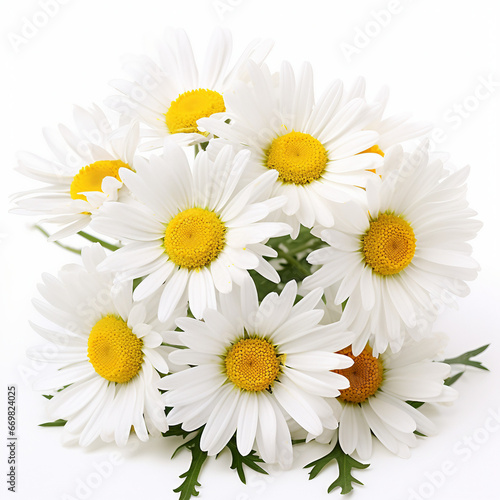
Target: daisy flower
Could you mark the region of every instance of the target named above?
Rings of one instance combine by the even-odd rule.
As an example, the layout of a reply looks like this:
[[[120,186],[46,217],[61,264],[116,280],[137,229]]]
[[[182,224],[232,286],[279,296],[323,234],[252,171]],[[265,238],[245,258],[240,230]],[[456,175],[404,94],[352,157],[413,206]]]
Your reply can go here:
[[[352,358],[354,363],[350,368],[335,370],[350,381],[350,387],[342,390],[337,400],[342,406],[337,436],[344,452],[351,455],[355,450],[363,461],[369,459],[372,452],[372,440],[374,436],[390,451],[404,458],[409,458],[411,448],[417,445],[415,430],[427,436],[437,432],[434,425],[423,413],[406,402],[444,403],[454,401],[457,396],[457,391],[445,385],[444,380],[450,375],[450,366],[444,363],[434,361],[439,355],[444,343],[441,336],[417,342],[410,339],[398,353],[394,354],[389,350],[378,356],[374,356],[371,348],[368,344],[358,356],[353,355],[351,346],[338,352]],[[325,443],[335,439],[334,432],[327,430],[316,440]]]
[[[217,455],[236,432],[236,442],[241,455],[247,455],[255,446],[266,463],[277,462],[287,468],[292,462],[292,446],[287,419],[291,419],[311,434],[318,435],[325,429],[337,428],[337,420],[332,407],[322,398],[338,396],[348,385],[346,379],[330,370],[348,368],[352,363],[350,358],[332,352],[349,343],[349,335],[337,324],[319,325],[324,312],[315,308],[322,296],[322,289],[313,290],[295,305],[297,286],[295,282],[287,283],[281,294],[271,293],[259,305],[255,286],[249,278],[242,287],[241,294],[234,293],[221,297],[220,311],[206,310],[204,322],[189,318],[179,318],[176,324],[184,331],[171,333],[185,348],[172,352],[168,359],[191,367],[166,377],[159,382],[159,387],[168,391],[163,395],[166,406],[172,407],[167,418],[169,424],[182,424],[183,430],[192,431],[204,425],[199,446],[210,455]]]
[[[250,269],[254,269],[268,279],[279,283],[279,274],[262,256],[277,256],[274,250],[264,245],[268,238],[289,234],[290,227],[280,222],[259,222],[283,204],[284,199],[268,197],[278,173],[270,171],[241,188],[240,178],[248,162],[249,151],[241,151],[235,156],[230,146],[223,149],[212,163],[205,152],[201,152],[194,161],[192,169],[183,150],[173,142],[166,141],[162,157],[153,155],[149,162],[143,159],[136,164],[136,173],[125,169],[119,170],[124,182],[138,201],[137,207],[121,203],[109,203],[94,222],[93,227],[96,231],[128,242],[108,258],[101,268],[120,272],[119,279],[145,278],[135,289],[134,298],[139,300],[162,288],[162,294],[159,306],[159,319],[165,320],[183,296],[187,295],[193,316],[200,318],[207,307],[216,308],[216,290],[222,294],[231,292],[234,280],[238,285]]]
[[[380,134],[376,144],[364,152],[377,153],[383,157],[389,148],[400,143],[423,136],[432,129],[432,125],[425,122],[413,122],[409,114],[405,113],[384,117],[389,98],[389,90],[387,86],[382,87],[373,100],[373,102],[376,106],[377,113],[372,117],[372,121],[366,126],[366,130],[374,130]],[[360,98],[365,99],[366,82],[364,78],[360,77],[355,82],[350,91],[345,94],[345,103],[352,99]]]
[[[114,130],[105,115],[96,105],[87,110],[78,107],[74,107],[75,132],[63,125],[59,125],[59,134],[49,129],[44,130],[44,136],[56,159],[49,160],[27,152],[20,153],[17,170],[23,174],[45,184],[40,188],[20,193],[14,196],[16,206],[12,211],[26,215],[42,214],[48,217],[41,222],[49,222],[63,227],[49,238],[54,241],[76,233],[88,226],[92,218],[107,201],[123,200],[127,198],[126,190],[122,190],[122,183],[118,172],[120,168],[133,169],[133,160],[139,138],[138,124]]]
[[[33,328],[44,338],[53,344],[50,349],[47,345],[31,348],[27,355],[34,359],[53,362],[59,367],[57,371],[41,378],[34,383],[35,390],[55,391],[48,404],[49,415],[54,419],[67,420],[64,430],[66,441],[78,440],[80,446],[88,446],[100,436],[104,441],[114,441],[121,446],[127,442],[132,427],[140,440],[147,441],[149,434],[164,432],[168,429],[160,394],[156,387],[160,379],[159,373],[166,374],[170,370],[167,363],[168,349],[161,345],[163,340],[160,333],[172,328],[172,320],[161,325],[156,318],[156,301],[133,303],[131,283],[114,287],[112,273],[100,273],[95,270],[105,257],[104,250],[97,244],[82,250],[83,266],[71,265],[63,267],[57,278],[46,274],[39,289],[44,300],[33,299],[34,305],[50,324],[48,328],[32,324]],[[185,313],[186,308],[177,310],[177,314]]]
[[[477,214],[468,207],[465,196],[468,167],[449,175],[439,160],[428,162],[427,143],[410,155],[404,154],[401,147],[394,148],[387,156],[383,180],[376,178],[366,188],[367,204],[350,202],[342,206],[334,229],[324,229],[320,234],[328,247],[311,252],[307,262],[322,267],[302,282],[305,289],[334,285],[337,290],[334,303],[340,304],[347,300],[343,317],[352,330],[360,333],[353,346],[353,353],[358,356],[369,340],[375,353],[383,352],[389,344],[395,353],[402,345],[406,330],[417,340],[427,334],[440,308],[453,301],[453,296],[465,296],[469,290],[465,282],[476,278],[479,266],[471,256],[471,248],[467,241],[474,238],[482,223],[471,218]]]
[[[376,174],[370,171],[383,164],[381,156],[373,153],[359,154],[376,144],[378,139],[378,132],[364,130],[374,118],[378,108],[369,107],[363,99],[357,98],[340,105],[343,89],[341,82],[336,81],[331,84],[317,102],[314,97],[312,70],[310,64],[305,64],[297,82],[291,66],[284,61],[279,76],[279,86],[266,68],[260,69],[249,63],[252,85],[240,85],[235,93],[227,96],[229,123],[213,117],[199,120],[200,127],[224,140],[247,147],[253,154],[248,168],[250,174],[256,176],[269,170],[275,170],[279,175],[274,186],[273,195],[285,195],[287,200],[282,209],[281,219],[292,225],[294,239],[298,234],[301,224],[309,228],[318,223],[328,227],[333,225],[333,202],[343,202],[362,195],[368,179]]]
[[[181,145],[190,145],[208,141],[210,137],[198,130],[197,122],[199,118],[226,112],[226,94],[232,91],[236,82],[246,77],[246,63],[251,60],[260,65],[266,57],[272,47],[272,42],[256,40],[249,45],[231,69],[232,38],[230,31],[220,28],[215,30],[207,48],[202,67],[199,72],[189,39],[183,30],[173,30],[169,33],[173,40],[166,40],[159,47],[159,64],[146,56],[132,57],[124,68],[134,81],[116,80],[110,83],[124,95],[110,97],[106,102],[112,108],[138,119],[147,126],[143,136],[152,138],[147,146],[153,148],[162,147],[165,136],[169,136]]]

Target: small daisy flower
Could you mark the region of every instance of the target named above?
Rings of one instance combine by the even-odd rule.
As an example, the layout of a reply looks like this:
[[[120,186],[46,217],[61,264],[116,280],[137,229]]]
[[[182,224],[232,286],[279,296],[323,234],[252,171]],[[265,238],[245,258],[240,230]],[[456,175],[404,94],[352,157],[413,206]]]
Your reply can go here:
[[[450,366],[440,362],[435,362],[443,345],[443,338],[438,336],[418,342],[410,339],[397,354],[389,351],[374,357],[371,347],[367,345],[358,356],[353,355],[351,346],[338,352],[353,359],[354,363],[350,368],[335,370],[350,381],[350,387],[342,390],[337,400],[342,406],[337,436],[344,453],[351,454],[356,451],[363,461],[371,457],[373,436],[379,440],[387,449],[403,458],[409,457],[411,448],[417,445],[416,431],[428,436],[436,432],[435,426],[424,414],[406,402],[446,403],[456,400],[457,391],[445,385],[444,380],[450,375]],[[321,442],[329,442],[336,437],[333,431],[326,431],[317,440]]]
[[[199,319],[207,307],[216,308],[216,291],[223,294],[231,292],[234,282],[239,284],[248,274],[247,270],[254,269],[268,279],[279,283],[279,274],[262,256],[277,256],[276,252],[264,244],[269,238],[289,234],[291,227],[281,222],[259,222],[283,204],[284,199],[268,197],[278,173],[268,172],[242,188],[240,180],[249,158],[249,151],[241,151],[235,156],[230,146],[223,149],[213,162],[208,159],[207,153],[201,152],[194,161],[192,169],[183,150],[173,142],[167,140],[162,156],[152,156],[150,161],[142,160],[136,164],[136,173],[126,169],[119,170],[124,182],[139,202],[136,207],[120,203],[109,203],[94,222],[93,227],[96,231],[128,242],[108,258],[101,268],[120,272],[119,279],[145,278],[135,289],[134,298],[139,300],[162,288],[162,294],[159,306],[159,316],[162,321],[167,318],[180,300],[187,294],[192,314]]]
[[[46,391],[56,391],[48,404],[49,415],[54,419],[68,420],[63,430],[67,441],[77,440],[81,446],[87,446],[100,437],[105,441],[115,441],[120,445],[126,444],[132,427],[140,440],[147,441],[149,434],[164,432],[168,429],[160,394],[156,387],[160,379],[159,373],[165,374],[169,372],[167,361],[169,350],[161,345],[163,340],[161,332],[171,329],[174,324],[172,320],[162,324],[157,321],[155,300],[139,303],[132,302],[132,288],[130,283],[114,287],[112,273],[99,273],[95,269],[106,256],[99,244],[82,250],[83,266],[72,265],[63,267],[57,278],[45,274],[40,290],[44,300],[33,299],[35,307],[50,323],[49,327],[31,325],[39,334],[53,344],[49,357],[47,345],[31,348],[27,353],[31,358],[56,363],[58,371],[41,378],[33,384],[35,389]],[[182,315],[186,311],[185,307],[175,312]]]
[[[74,132],[64,125],[59,126],[59,134],[48,129],[44,130],[45,139],[55,156],[56,160],[48,160],[28,152],[20,153],[18,171],[25,175],[45,184],[40,188],[20,193],[14,196],[16,206],[13,211],[25,215],[43,214],[48,217],[43,221],[63,227],[51,236],[52,241],[72,235],[85,228],[90,222],[92,218],[106,202],[127,199],[127,190],[122,189],[122,184],[118,171],[122,168],[133,169],[133,161],[139,138],[138,124],[115,130],[99,107],[95,106],[87,110],[78,107],[74,108],[74,120],[77,128]]]
[[[124,80],[115,80],[111,84],[124,95],[110,97],[106,103],[116,110],[137,118],[147,126],[143,136],[152,138],[147,145],[152,148],[162,147],[166,135],[182,145],[191,145],[206,141],[211,137],[198,130],[197,119],[226,112],[226,94],[232,91],[236,82],[246,77],[246,63],[251,60],[260,65],[266,57],[272,47],[272,42],[256,40],[250,44],[232,68],[229,67],[232,50],[232,39],[230,31],[220,28],[215,30],[209,43],[202,67],[199,71],[189,39],[183,30],[172,30],[170,34],[173,40],[166,40],[159,47],[159,64],[145,56],[131,58],[125,68],[132,78],[132,82]]]
[[[342,206],[334,229],[326,229],[320,232],[322,238],[329,246],[310,253],[308,262],[322,267],[302,282],[305,289],[336,286],[335,304],[340,304],[348,299],[343,316],[350,329],[360,333],[353,346],[353,353],[358,356],[369,340],[375,353],[384,352],[389,344],[395,353],[402,346],[406,330],[417,340],[427,334],[440,308],[446,304],[452,302],[453,296],[465,296],[469,290],[465,282],[476,278],[479,266],[471,256],[471,246],[466,242],[474,238],[482,223],[471,218],[477,214],[468,207],[465,197],[468,167],[451,174],[447,173],[441,161],[428,162],[427,144],[410,155],[404,154],[401,147],[394,148],[387,156],[383,181],[377,178],[366,187],[367,204],[349,202]]]
[[[188,348],[173,351],[168,359],[191,367],[163,378],[159,383],[160,388],[168,391],[164,395],[165,405],[172,408],[167,417],[169,424],[182,424],[183,429],[191,431],[204,425],[199,446],[210,455],[217,455],[236,432],[236,442],[241,455],[247,455],[255,446],[265,462],[291,466],[292,446],[287,419],[291,419],[311,434],[318,435],[325,429],[337,428],[335,413],[324,397],[337,397],[348,385],[346,379],[330,370],[348,368],[352,363],[350,358],[332,352],[349,343],[350,335],[337,324],[319,325],[324,312],[315,307],[321,299],[322,289],[314,290],[294,305],[298,288],[295,282],[288,282],[280,295],[270,293],[259,306],[255,284],[248,278],[240,291],[221,297],[220,311],[207,310],[203,322],[188,318],[177,319],[177,324],[184,332],[172,332],[176,341]]]
[[[416,122],[411,120],[411,116],[405,113],[384,117],[389,98],[389,87],[383,86],[373,100],[378,112],[374,115],[372,120],[366,127],[367,130],[374,130],[379,133],[377,144],[363,152],[377,153],[383,157],[390,147],[412,139],[422,137],[432,129],[432,125],[425,122]],[[364,78],[360,77],[355,82],[351,89],[345,96],[346,102],[351,99],[361,98],[365,99],[366,82]]]
[[[333,202],[343,202],[363,195],[363,190],[369,178],[375,175],[371,170],[378,168],[383,161],[380,155],[372,153],[358,154],[377,144],[378,132],[365,130],[378,112],[376,107],[369,107],[363,99],[357,98],[340,105],[343,89],[341,82],[335,81],[326,90],[317,102],[314,97],[313,78],[311,66],[305,63],[297,83],[291,66],[285,62],[280,71],[278,89],[274,79],[266,68],[260,69],[249,63],[252,85],[240,85],[235,93],[227,96],[230,123],[212,117],[199,120],[199,125],[213,134],[231,143],[247,147],[253,153],[248,172],[255,176],[271,169],[279,173],[272,194],[286,196],[287,201],[282,210],[281,218],[293,226],[293,237],[297,237],[301,224],[309,228],[318,223],[328,227],[333,225]]]

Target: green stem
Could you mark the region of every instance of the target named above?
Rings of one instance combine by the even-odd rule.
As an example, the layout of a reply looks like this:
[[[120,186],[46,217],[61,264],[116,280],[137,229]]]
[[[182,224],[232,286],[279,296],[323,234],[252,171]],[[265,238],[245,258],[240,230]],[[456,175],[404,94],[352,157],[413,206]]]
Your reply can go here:
[[[120,247],[109,243],[102,240],[87,233],[82,231],[81,231],[76,234],[88,240],[89,241],[96,243],[100,243],[103,247],[108,249],[112,251],[117,251]]]
[[[324,242],[315,238],[310,240],[306,243],[293,249],[296,255],[306,250],[310,250],[312,251],[316,249],[319,246],[324,243]]]
[[[303,266],[300,262],[287,252],[282,250],[283,249],[278,248],[276,250],[278,254],[278,258],[282,258],[284,259],[292,266],[302,275],[301,280],[310,275],[308,269]]]
[[[58,246],[66,250],[76,254],[81,255],[81,250],[73,247],[68,246],[63,244],[58,241],[54,241],[53,243]],[[51,235],[40,226],[35,224],[34,228],[42,233],[45,237],[49,238],[50,236]]]

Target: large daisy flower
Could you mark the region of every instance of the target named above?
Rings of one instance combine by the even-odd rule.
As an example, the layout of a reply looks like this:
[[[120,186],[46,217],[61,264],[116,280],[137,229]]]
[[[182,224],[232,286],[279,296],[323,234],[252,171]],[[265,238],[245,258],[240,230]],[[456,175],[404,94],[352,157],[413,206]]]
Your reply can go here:
[[[181,298],[187,293],[191,310],[195,317],[200,318],[207,307],[216,308],[216,292],[229,293],[232,289],[233,282],[240,283],[250,269],[254,269],[268,279],[278,283],[279,277],[276,271],[262,256],[277,256],[274,250],[264,245],[268,238],[288,234],[291,228],[282,222],[259,222],[283,204],[284,199],[268,197],[278,173],[269,171],[251,183],[241,188],[240,178],[248,162],[249,151],[241,151],[235,156],[230,146],[223,149],[213,162],[208,159],[207,153],[201,152],[194,161],[192,169],[183,150],[173,142],[166,141],[162,156],[152,156],[150,161],[142,160],[136,164],[136,173],[125,169],[119,170],[124,182],[139,202],[138,207],[120,203],[109,203],[94,222],[93,228],[101,233],[129,241],[124,247],[110,255],[102,267],[120,272],[120,279],[146,277],[135,289],[134,298],[140,299],[148,296],[159,288],[163,289],[159,307],[159,316],[162,321],[168,317]]]
[[[173,332],[174,340],[187,347],[173,352],[168,359],[191,367],[160,380],[160,388],[165,390],[164,403],[172,408],[167,417],[169,424],[181,424],[185,430],[192,431],[204,425],[199,446],[210,455],[217,455],[236,432],[236,443],[241,454],[246,456],[255,446],[266,462],[290,466],[292,457],[292,446],[287,419],[290,418],[313,435],[319,435],[325,430],[338,427],[335,412],[323,398],[339,396],[339,391],[348,386],[345,378],[329,370],[342,369],[351,366],[353,360],[333,352],[340,346],[348,345],[350,336],[337,324],[319,325],[324,311],[315,308],[321,299],[322,289],[313,290],[295,305],[297,287],[295,282],[288,282],[280,296],[271,292],[259,305],[255,286],[249,278],[242,287],[241,294],[233,293],[221,298],[220,312],[211,309],[206,311],[204,322],[188,318],[177,319],[177,324],[184,332]]]
[[[279,173],[272,194],[286,196],[287,201],[282,210],[282,219],[294,226],[293,237],[297,235],[301,224],[310,228],[316,223],[329,227],[333,225],[332,202],[343,202],[362,195],[368,179],[376,174],[371,171],[382,164],[382,156],[372,153],[360,154],[377,143],[378,132],[364,130],[374,118],[378,107],[369,107],[363,99],[357,98],[340,105],[343,89],[341,82],[335,80],[316,102],[314,95],[312,70],[310,64],[305,64],[297,83],[291,66],[286,62],[282,65],[277,88],[275,80],[265,67],[261,69],[249,63],[252,85],[240,85],[235,93],[227,96],[230,123],[212,117],[199,120],[199,125],[220,138],[246,147],[252,151],[252,158],[248,172],[256,176],[271,169]]]
[[[364,152],[377,153],[383,157],[389,148],[393,146],[409,140],[421,137],[427,133],[432,129],[432,125],[426,122],[418,122],[411,120],[411,115],[407,113],[401,113],[386,117],[385,114],[389,98],[389,90],[387,86],[383,86],[373,99],[373,103],[376,107],[377,112],[373,116],[371,121],[366,127],[367,130],[374,130],[380,134],[376,144]],[[343,101],[347,103],[349,100],[359,98],[365,99],[366,83],[365,78],[359,77],[345,95]]]
[[[334,229],[325,229],[319,233],[328,246],[311,253],[307,260],[312,264],[322,266],[302,283],[306,289],[336,285],[335,303],[340,304],[348,300],[342,317],[359,336],[354,343],[353,352],[357,356],[369,341],[376,353],[383,352],[389,344],[394,352],[400,349],[407,329],[416,340],[427,333],[438,311],[456,296],[464,296],[470,291],[465,281],[476,279],[478,266],[471,256],[471,248],[467,241],[473,239],[482,224],[472,218],[476,213],[468,207],[465,196],[468,167],[449,175],[439,160],[428,162],[427,146],[425,144],[410,155],[404,154],[401,147],[394,148],[387,156],[384,179],[377,179],[366,187],[367,204],[350,202],[343,205]]]
[[[232,39],[229,30],[217,28],[208,44],[207,51],[199,72],[190,42],[185,32],[181,29],[169,31],[171,37],[159,46],[159,64],[146,56],[131,57],[125,68],[134,81],[116,80],[111,84],[124,95],[110,97],[106,103],[116,110],[138,119],[148,126],[143,135],[151,138],[148,147],[162,147],[165,136],[170,136],[181,145],[189,145],[207,141],[209,137],[198,130],[197,119],[226,111],[226,94],[232,91],[236,82],[246,77],[246,63],[251,60],[260,65],[272,47],[272,42],[256,40],[250,44],[232,68],[229,67],[232,50]]]
[[[444,380],[450,375],[450,365],[436,361],[444,344],[441,336],[418,342],[409,340],[398,353],[394,354],[389,350],[378,356],[374,356],[371,348],[368,344],[358,356],[353,355],[351,346],[339,352],[353,359],[354,363],[351,367],[335,371],[349,379],[350,387],[342,390],[337,400],[342,406],[337,436],[344,453],[351,454],[356,451],[363,461],[371,457],[373,436],[392,452],[406,459],[410,454],[410,448],[417,445],[416,431],[427,436],[436,433],[435,425],[416,408],[407,402],[446,403],[456,399],[457,391],[445,385]],[[335,438],[335,432],[327,430],[316,439],[321,442],[329,442]]]
[[[55,240],[74,234],[83,229],[89,224],[92,218],[106,202],[126,199],[127,193],[122,187],[122,183],[118,172],[120,168],[133,169],[133,161],[139,138],[138,124],[114,129],[104,114],[96,105],[88,110],[78,107],[74,108],[75,132],[63,125],[59,125],[58,133],[48,129],[44,130],[44,136],[56,159],[49,160],[27,152],[20,153],[17,171],[46,185],[40,188],[20,193],[15,196],[16,208],[12,211],[28,215],[44,214],[46,218],[43,222],[53,223],[63,227],[52,235],[51,239]]]
[[[156,319],[156,301],[133,303],[131,283],[113,287],[113,274],[96,272],[96,268],[105,257],[104,249],[97,245],[82,249],[83,266],[72,265],[63,267],[57,278],[45,274],[40,290],[44,300],[34,300],[35,307],[50,323],[49,327],[33,325],[34,329],[53,345],[50,349],[47,345],[31,348],[27,355],[38,360],[54,362],[59,369],[53,373],[42,377],[34,383],[34,388],[45,391],[55,391],[47,406],[51,418],[68,420],[64,428],[66,441],[78,440],[80,445],[87,446],[99,437],[123,445],[127,442],[132,426],[138,438],[145,442],[150,434],[168,430],[160,394],[156,387],[160,379],[159,373],[166,374],[169,370],[167,362],[168,348],[161,346],[163,339],[160,333],[172,328],[172,320],[161,325]],[[175,313],[182,314],[180,309]]]

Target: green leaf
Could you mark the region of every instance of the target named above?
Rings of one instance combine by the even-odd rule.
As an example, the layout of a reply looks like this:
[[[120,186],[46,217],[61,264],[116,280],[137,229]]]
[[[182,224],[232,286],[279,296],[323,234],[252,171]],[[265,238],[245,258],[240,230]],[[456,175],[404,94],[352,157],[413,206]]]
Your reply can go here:
[[[162,433],[162,437],[170,437],[174,436],[181,437],[184,439],[189,435],[193,433],[193,431],[187,431],[183,429],[180,424],[178,425],[169,426],[169,428],[166,432]],[[174,451],[173,458],[181,448],[190,444],[190,441],[187,441]],[[166,407],[164,411],[167,417],[172,409],[171,407]]]
[[[53,398],[53,395],[41,395],[44,397],[49,400]]]
[[[450,386],[454,384],[465,372],[463,370],[462,372],[458,372],[458,373],[444,380],[444,384],[448,386]]]
[[[484,370],[489,371],[489,369],[484,366],[481,362],[471,360],[471,358],[476,356],[485,351],[489,347],[489,343],[485,345],[478,348],[467,352],[461,355],[454,358],[446,359],[445,358],[444,363],[451,364],[460,364],[473,367]]]
[[[67,420],[59,419],[58,420],[51,422],[50,422],[39,424],[39,426],[46,427],[53,427],[64,426],[67,422]]]
[[[233,436],[226,446],[230,450],[232,457],[230,468],[236,470],[242,483],[246,484],[246,479],[244,469],[244,465],[257,472],[267,475],[269,473],[256,464],[265,462],[258,456],[253,449],[248,455],[244,456],[238,450],[235,436]]]
[[[417,408],[421,407],[424,403],[425,402],[417,401],[406,401],[406,403],[415,408]]]
[[[161,345],[164,346],[171,347],[177,349],[188,349],[188,346],[173,344],[163,342]]]
[[[169,437],[176,436],[181,437],[184,439],[191,433],[190,431],[186,431],[182,429],[181,425],[177,425],[173,426],[170,426],[167,432],[162,433],[163,437]]]
[[[174,456],[183,448],[188,449],[191,453],[191,463],[189,469],[184,473],[179,476],[183,481],[180,486],[173,490],[176,493],[180,493],[179,500],[188,500],[194,496],[198,496],[200,491],[195,488],[202,486],[201,485],[198,480],[200,473],[204,463],[208,457],[207,452],[200,449],[201,429],[194,437],[179,446],[175,451],[173,455]]]
[[[354,459],[350,456],[344,453],[338,442],[331,452],[321,458],[306,465],[305,468],[313,467],[309,473],[309,479],[315,478],[321,471],[333,461],[337,461],[339,472],[338,478],[328,487],[328,494],[337,487],[341,487],[341,494],[347,494],[353,490],[353,483],[363,485],[359,480],[352,476],[352,469],[366,469],[371,464],[364,464]]]

